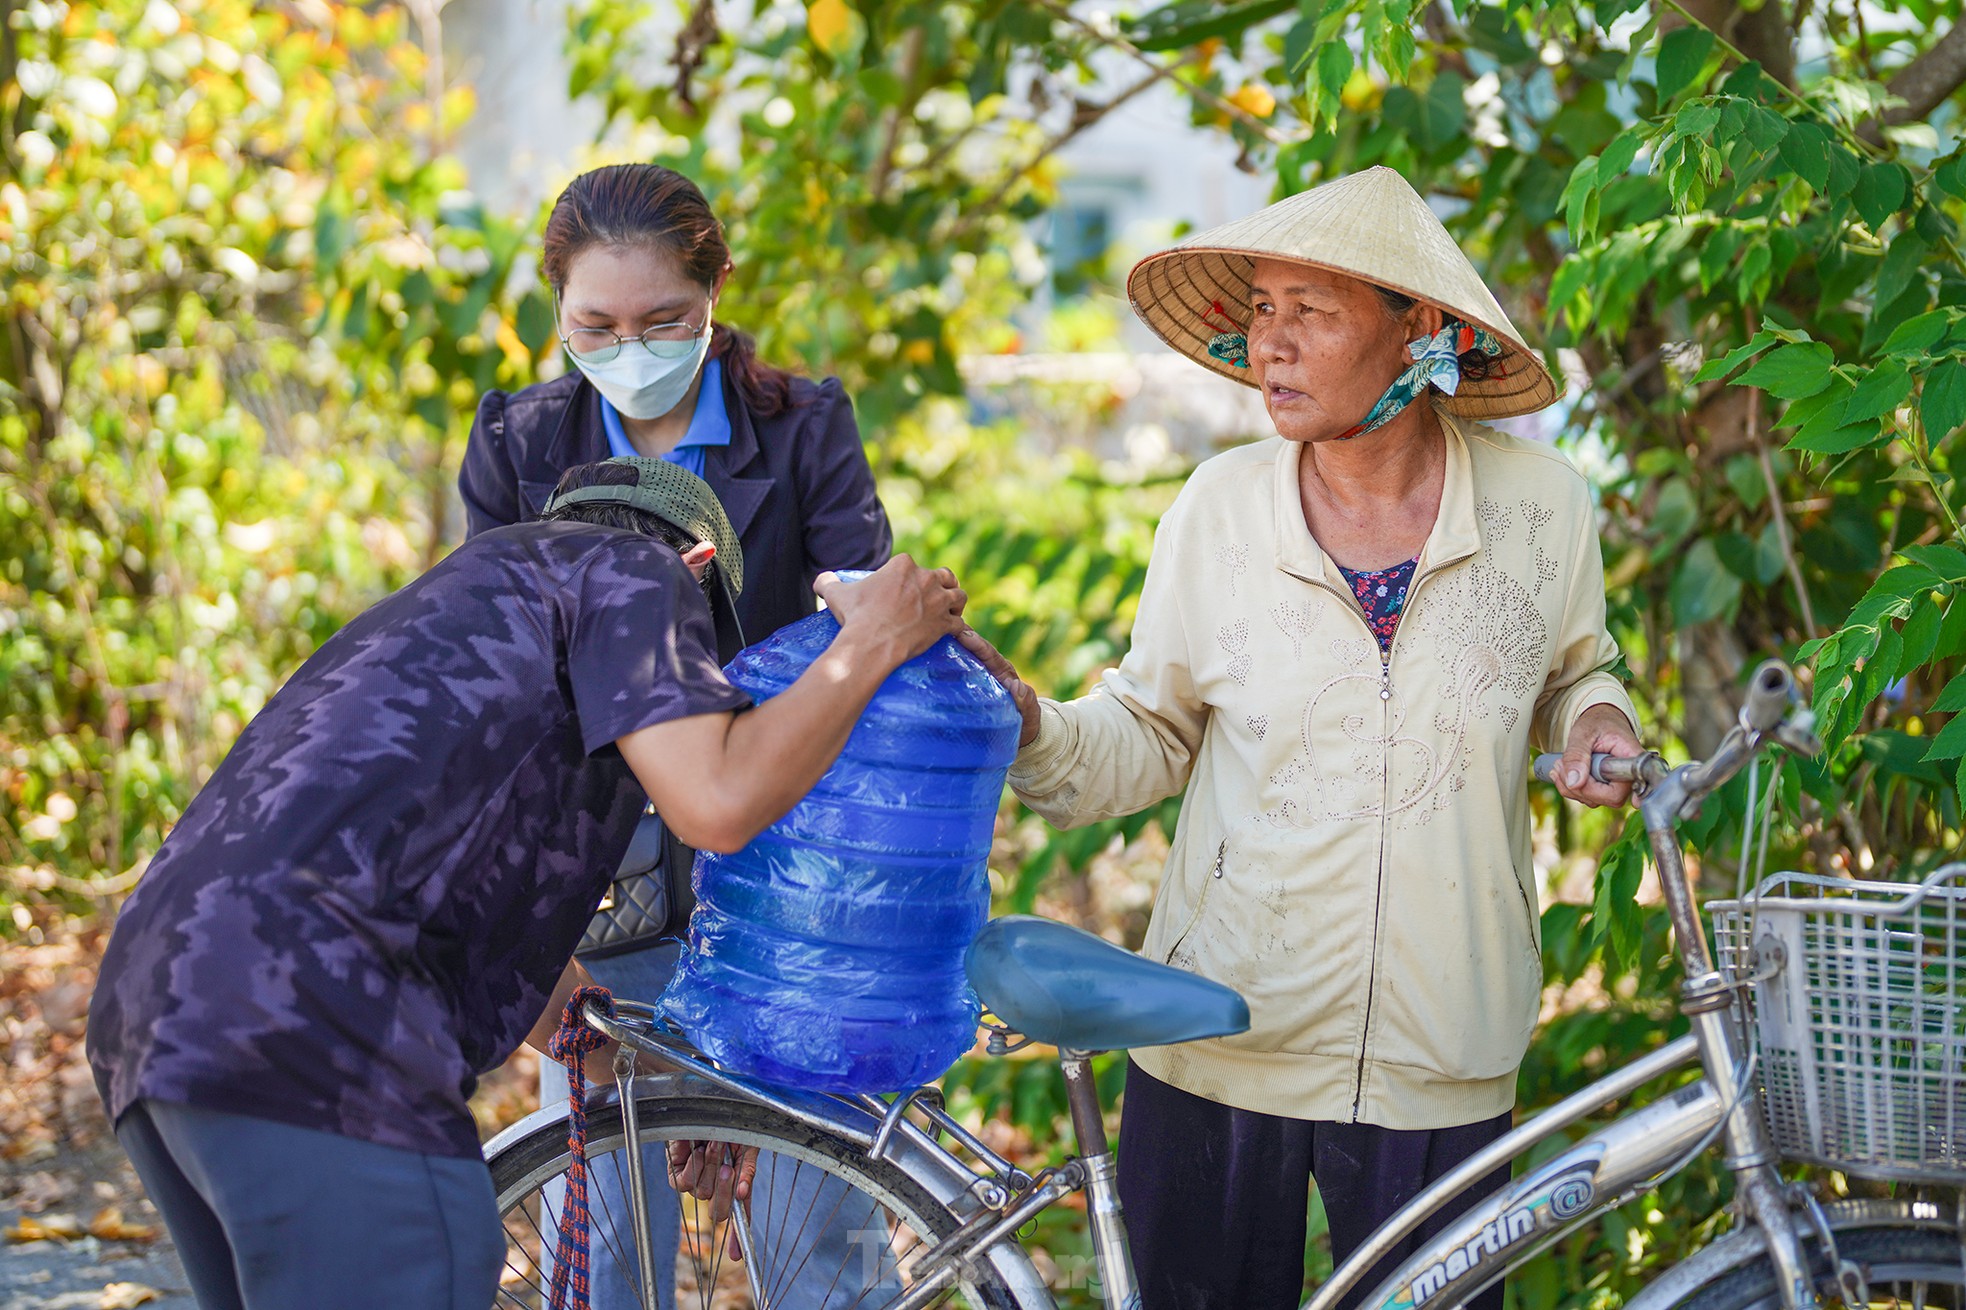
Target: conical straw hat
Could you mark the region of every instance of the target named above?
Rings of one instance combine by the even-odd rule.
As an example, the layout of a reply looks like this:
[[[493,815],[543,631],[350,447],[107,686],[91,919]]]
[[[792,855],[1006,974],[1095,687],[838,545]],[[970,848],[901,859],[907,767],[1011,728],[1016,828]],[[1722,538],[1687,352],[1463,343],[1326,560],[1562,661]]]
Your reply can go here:
[[[1254,257],[1293,261],[1375,283],[1433,305],[1497,336],[1507,351],[1488,379],[1464,379],[1455,395],[1439,400],[1450,412],[1476,419],[1528,414],[1555,402],[1562,390],[1536,353],[1530,350],[1465,255],[1418,193],[1394,169],[1378,166],[1322,184],[1141,260],[1129,275],[1127,289],[1132,308],[1157,335],[1176,350],[1230,379],[1256,387],[1252,372],[1209,354],[1209,342],[1231,322],[1243,330],[1250,316],[1249,290]]]

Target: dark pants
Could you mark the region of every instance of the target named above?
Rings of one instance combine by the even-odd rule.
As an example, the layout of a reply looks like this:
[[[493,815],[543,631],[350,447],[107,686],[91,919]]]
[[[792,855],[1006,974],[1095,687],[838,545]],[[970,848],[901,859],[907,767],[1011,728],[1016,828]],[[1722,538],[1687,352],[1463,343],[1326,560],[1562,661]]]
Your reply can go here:
[[[1295,1310],[1302,1302],[1309,1186],[1314,1179],[1327,1213],[1333,1258],[1338,1264],[1425,1186],[1509,1130],[1511,1114],[1466,1126],[1412,1131],[1286,1118],[1233,1108],[1171,1087],[1129,1064],[1126,1077],[1118,1162],[1118,1183],[1145,1310]],[[1369,1273],[1340,1306],[1356,1306],[1418,1248],[1469,1205],[1510,1181],[1506,1166],[1434,1216]],[[1502,1310],[1502,1286],[1498,1283],[1466,1304],[1473,1310]]]
[[[392,1310],[486,1310],[493,1302],[504,1260],[505,1240],[488,1171],[483,1161],[426,1155],[247,1116],[145,1100],[132,1104],[116,1125],[117,1136],[167,1226],[201,1310],[306,1310],[326,1306],[388,1307]]]

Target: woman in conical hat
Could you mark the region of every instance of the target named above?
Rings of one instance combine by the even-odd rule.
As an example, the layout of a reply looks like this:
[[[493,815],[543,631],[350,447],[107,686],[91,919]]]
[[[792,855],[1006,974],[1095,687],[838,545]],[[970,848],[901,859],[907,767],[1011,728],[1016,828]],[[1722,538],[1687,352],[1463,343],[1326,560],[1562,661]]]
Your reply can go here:
[[[1128,654],[1090,695],[1062,704],[1020,689],[1027,730],[1010,782],[1023,801],[1060,828],[1139,810],[1186,789],[1186,798],[1142,952],[1236,987],[1251,1002],[1252,1029],[1234,1037],[1133,1053],[1124,1104],[1119,1181],[1148,1307],[1294,1307],[1299,1300],[1308,1187],[1316,1179],[1341,1261],[1403,1202],[1506,1130],[1542,984],[1527,785],[1532,750],[1564,749],[1559,791],[1588,805],[1622,805],[1628,790],[1589,779],[1588,752],[1638,753],[1632,705],[1615,677],[1591,489],[1559,453],[1479,422],[1547,407],[1560,389],[1420,196],[1389,168],[1336,180],[1146,258],[1128,278],[1132,307],[1163,340],[1208,369],[1260,390],[1277,434],[1202,464],[1160,524]],[[973,647],[1009,679],[1016,675],[977,638]],[[1499,1284],[1471,1304],[1500,1307]]]

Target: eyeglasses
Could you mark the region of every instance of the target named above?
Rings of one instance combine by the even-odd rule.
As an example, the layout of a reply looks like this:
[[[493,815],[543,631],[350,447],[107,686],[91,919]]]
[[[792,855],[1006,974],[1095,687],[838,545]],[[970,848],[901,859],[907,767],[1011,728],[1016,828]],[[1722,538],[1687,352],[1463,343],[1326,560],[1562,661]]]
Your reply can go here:
[[[637,341],[654,356],[664,359],[684,358],[693,352],[697,343],[709,329],[710,322],[707,314],[701,327],[684,321],[651,326],[637,336],[625,337],[605,328],[577,328],[560,336],[563,345],[583,363],[604,364],[616,359],[625,345]]]

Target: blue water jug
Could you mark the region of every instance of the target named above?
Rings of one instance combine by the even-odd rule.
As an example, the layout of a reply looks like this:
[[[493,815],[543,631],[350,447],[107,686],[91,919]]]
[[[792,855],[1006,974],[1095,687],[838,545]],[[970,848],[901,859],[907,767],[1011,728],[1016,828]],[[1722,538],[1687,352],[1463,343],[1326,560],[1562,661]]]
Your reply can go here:
[[[697,904],[677,973],[661,1005],[697,1046],[724,1066],[791,1086],[843,1094],[916,1087],[939,1076],[973,1043],[980,1007],[964,976],[963,952],[989,916],[988,856],[1006,772],[1017,751],[1021,717],[1009,695],[968,652],[947,638],[896,670],[877,692],[832,768],[791,812],[734,855],[700,854],[694,874]],[[822,611],[739,653],[724,672],[760,704],[788,688],[832,642],[840,625]]]

